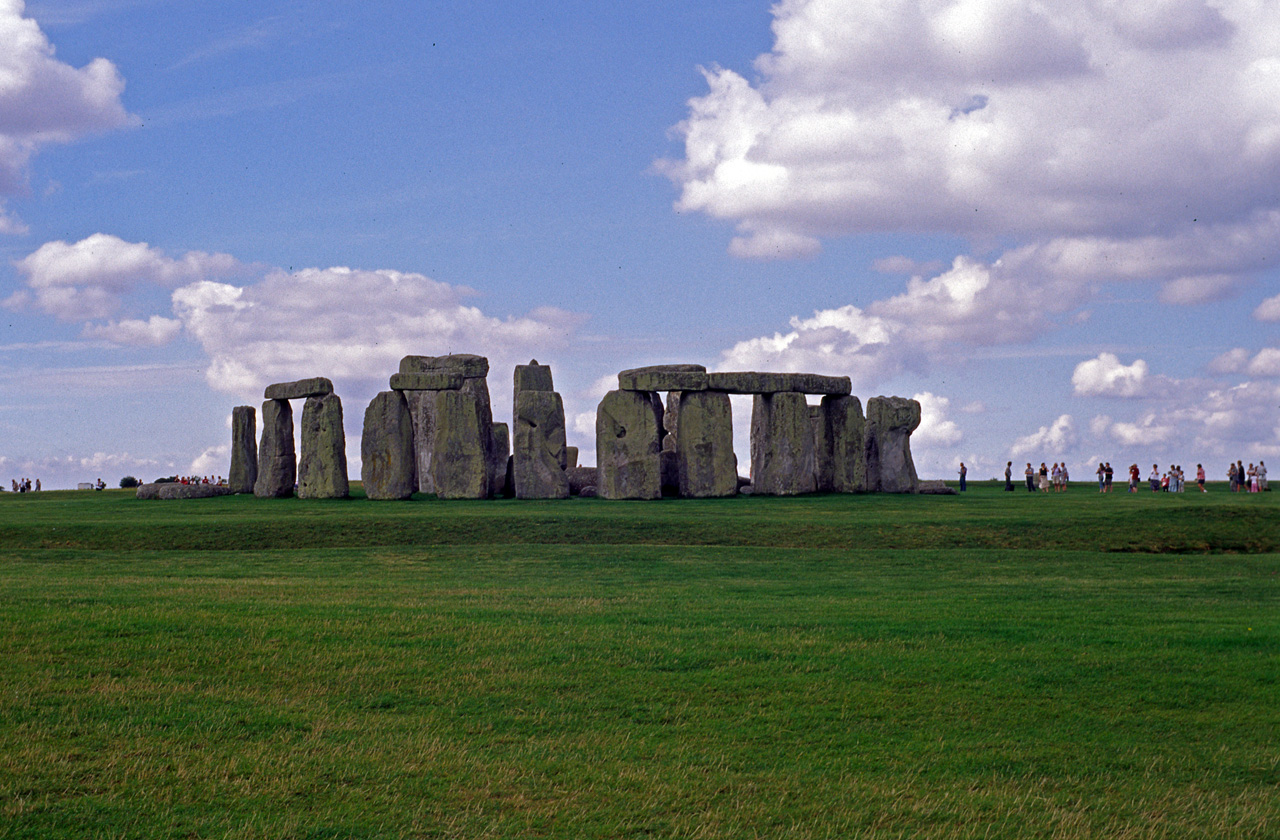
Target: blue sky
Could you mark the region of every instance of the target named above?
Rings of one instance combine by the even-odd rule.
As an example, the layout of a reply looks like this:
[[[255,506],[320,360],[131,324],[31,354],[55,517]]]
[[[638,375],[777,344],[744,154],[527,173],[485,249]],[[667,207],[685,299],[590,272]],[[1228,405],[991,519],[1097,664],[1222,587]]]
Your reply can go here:
[[[1024,0],[796,0],[707,4],[535,3],[329,4],[0,1],[0,92],[0,478],[30,476],[53,488],[98,478],[227,472],[230,407],[260,403],[264,384],[319,374],[333,378],[344,403],[353,475],[364,408],[406,353],[476,352],[489,356],[496,416],[509,420],[511,367],[534,358],[552,365],[575,443],[590,455],[594,408],[617,370],[657,362],[699,362],[718,369],[803,370],[852,376],[855,394],[917,396],[926,412],[912,445],[922,475],[949,477],[963,458],[976,478],[997,474],[1005,461],[1067,461],[1085,479],[1093,461],[1204,464],[1219,478],[1229,459],[1280,458],[1280,12],[1239,0],[1089,1],[1054,9]],[[739,461],[745,463],[749,404],[737,403]]]

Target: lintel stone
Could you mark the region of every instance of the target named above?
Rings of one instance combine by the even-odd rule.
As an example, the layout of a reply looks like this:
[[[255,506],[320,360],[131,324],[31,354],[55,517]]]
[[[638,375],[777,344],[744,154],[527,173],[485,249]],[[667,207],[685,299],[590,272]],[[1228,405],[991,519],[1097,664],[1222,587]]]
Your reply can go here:
[[[792,392],[809,394],[842,396],[852,394],[850,377],[837,377],[806,373],[719,372],[707,374],[707,389],[732,394],[762,394]]]
[[[289,382],[269,385],[264,391],[264,399],[271,400],[305,399],[314,396],[323,396],[333,393],[334,389],[332,381],[322,376]]]
[[[704,366],[687,364],[649,366],[621,371],[618,376],[620,390],[633,391],[665,392],[670,391],[699,391],[707,389],[708,375]]]
[[[452,354],[438,357],[410,355],[403,357],[400,363],[399,374],[414,373],[443,372],[460,374],[466,378],[482,378],[488,376],[489,364],[487,357],[471,354]]]
[[[427,390],[431,391],[452,390],[458,390],[462,388],[465,377],[460,373],[440,371],[398,373],[390,376],[390,386],[392,390]]]

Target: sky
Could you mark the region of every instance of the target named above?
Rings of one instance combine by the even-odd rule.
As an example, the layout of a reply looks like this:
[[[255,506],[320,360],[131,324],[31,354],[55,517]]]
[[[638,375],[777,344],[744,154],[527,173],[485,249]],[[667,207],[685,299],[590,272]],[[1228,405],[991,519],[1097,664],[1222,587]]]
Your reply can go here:
[[[438,3],[98,0],[0,0],[0,479],[39,478],[47,489],[94,480],[228,472],[231,407],[260,404],[266,384],[327,375],[343,400],[350,472],[358,478],[363,411],[407,354],[477,353],[489,357],[495,419],[510,422],[514,364],[549,363],[566,407],[569,443],[594,463],[594,408],[623,368],[697,362],[713,370],[802,371],[851,377],[855,396],[913,396],[924,410],[911,447],[922,478],[952,478],[963,460],[972,479],[1001,476],[1005,462],[1067,462],[1075,479],[1090,479],[1098,462],[1204,466],[1222,480],[1229,460],[1280,459],[1280,6],[1260,0],[848,0]],[[735,398],[735,449],[746,473],[751,401]]]

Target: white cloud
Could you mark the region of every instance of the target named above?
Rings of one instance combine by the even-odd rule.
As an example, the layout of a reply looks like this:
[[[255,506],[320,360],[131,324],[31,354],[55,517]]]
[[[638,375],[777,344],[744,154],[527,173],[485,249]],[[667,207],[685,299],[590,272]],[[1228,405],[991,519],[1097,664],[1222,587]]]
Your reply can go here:
[[[130,119],[120,100],[125,85],[114,64],[98,57],[79,70],[56,59],[54,49],[35,21],[25,17],[23,0],[0,0],[0,89],[0,233],[25,233],[25,226],[4,209],[2,197],[19,193],[25,188],[27,163],[42,145],[67,142],[90,133],[113,129],[127,124]]]
[[[1250,356],[1249,351],[1244,348],[1235,348],[1214,358],[1207,366],[1210,373],[1223,374],[1240,373],[1248,364]]]
[[[934,446],[952,446],[963,440],[963,433],[954,421],[947,419],[946,414],[950,404],[950,399],[930,392],[915,393],[912,398],[921,404],[921,421],[919,426],[912,434],[912,443],[927,447]]]
[[[1149,365],[1140,359],[1127,366],[1123,365],[1114,354],[1103,352],[1096,358],[1077,364],[1072,376],[1072,383],[1075,395],[1088,396],[1134,397],[1144,395]]]
[[[1212,359],[1208,367],[1211,372],[1222,374],[1232,374],[1245,373],[1252,376],[1265,378],[1280,377],[1280,348],[1263,348],[1251,356],[1249,351],[1243,348],[1235,348]]]
[[[155,346],[169,343],[181,332],[182,324],[179,320],[153,315],[147,320],[124,320],[117,322],[113,321],[105,325],[87,325],[83,332],[84,337],[104,340],[114,344],[142,346]]]
[[[1254,311],[1254,317],[1259,320],[1264,321],[1280,321],[1280,294],[1263,301]]]
[[[1230,297],[1237,293],[1243,285],[1243,278],[1227,274],[1182,277],[1166,282],[1158,294],[1158,300],[1163,303],[1174,305],[1193,306],[1212,302]]]
[[[1062,414],[1050,425],[1041,427],[1035,432],[1017,439],[1009,452],[1014,456],[1043,453],[1059,453],[1067,451],[1075,446],[1077,440],[1073,419],[1069,414]]]
[[[17,304],[30,302],[43,311],[65,321],[106,318],[118,311],[125,296],[139,288],[156,285],[170,288],[207,277],[238,273],[244,268],[230,255],[189,252],[176,260],[145,243],[131,243],[109,234],[97,233],[75,243],[61,241],[49,242],[15,264],[31,291],[13,302]]]
[[[229,466],[230,460],[230,444],[225,444],[206,448],[191,464],[187,474],[200,476],[211,475],[224,475]]]
[[[1136,421],[1132,423],[1118,422],[1111,425],[1108,432],[1115,441],[1125,446],[1140,446],[1149,447],[1169,441],[1175,431],[1173,426],[1159,421],[1155,412],[1148,412]]]

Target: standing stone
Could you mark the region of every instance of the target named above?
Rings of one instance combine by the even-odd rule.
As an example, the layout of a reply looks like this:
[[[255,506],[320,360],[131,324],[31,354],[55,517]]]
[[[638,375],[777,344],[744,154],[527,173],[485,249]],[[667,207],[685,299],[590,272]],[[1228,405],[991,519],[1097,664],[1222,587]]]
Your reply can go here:
[[[301,421],[301,452],[298,469],[298,497],[306,499],[324,499],[345,498],[349,497],[349,482],[346,457],[342,405],[338,395],[331,393],[323,396],[311,396],[305,401]]]
[[[258,471],[258,465],[256,431],[256,410],[251,406],[238,406],[233,408],[232,419],[232,446],[228,485],[233,493],[245,494],[253,493]]]
[[[732,411],[728,394],[708,391],[681,391],[677,409],[678,429],[676,434],[677,476],[678,492],[681,497],[696,498],[731,496],[737,494],[737,465],[733,450]],[[674,412],[667,411],[668,418]]]
[[[615,390],[607,393],[598,406],[596,418],[596,444],[598,479],[597,492],[602,499],[661,499],[662,483],[660,448],[660,433],[661,423],[654,394],[642,391]]]
[[[565,470],[566,459],[564,410],[560,395],[550,391],[522,391],[517,394],[515,406],[514,463],[515,496],[520,499],[561,499],[569,497],[569,485]]]
[[[919,480],[913,462],[909,445],[910,434],[918,427],[921,419],[921,407],[918,401],[899,397],[875,397],[868,400],[864,437],[867,487],[870,492],[901,493],[917,493]]]
[[[509,427],[507,423],[499,422],[494,422],[492,426],[491,495],[497,497],[505,496],[507,474],[511,451]]]
[[[864,437],[865,422],[860,401],[856,396],[824,396],[821,401],[816,435],[817,489],[821,492],[854,493],[865,491],[867,482]]]
[[[679,412],[681,395],[685,392],[679,391],[672,391],[667,393],[667,397],[665,407],[660,415],[662,431],[662,450],[668,452],[675,452],[678,435]]]
[[[754,398],[751,431],[751,458],[754,493],[764,495],[795,495],[812,492],[816,489],[813,429],[806,400],[803,394],[792,392],[781,392],[770,394],[757,394]]]
[[[565,461],[565,468],[566,472],[570,470],[574,469],[578,466],[579,448],[575,446],[566,446],[565,449],[566,456]]]
[[[514,378],[513,405],[520,392],[528,390],[537,391],[554,391],[552,372],[550,366],[539,364],[535,358],[527,365],[515,365],[513,380]]]
[[[435,493],[431,470],[432,454],[435,437],[435,398],[439,391],[409,390],[403,392],[410,415],[414,450],[414,468],[418,491],[425,493]]]
[[[294,443],[292,407],[287,400],[266,400],[262,408],[263,426],[258,454],[258,467],[254,490],[254,495],[261,498],[273,498],[286,497],[293,494],[297,469]]]
[[[480,413],[477,397],[464,390],[429,392],[434,394],[434,406],[431,412],[434,430],[430,468],[432,474],[431,482],[438,499],[483,499],[488,497],[491,489],[490,440],[492,433],[492,422],[482,427],[477,421]]]
[[[395,390],[378,393],[366,409],[361,442],[361,477],[366,497],[375,500],[395,500],[408,499],[415,490],[415,459],[413,445],[412,421],[404,394]]]

